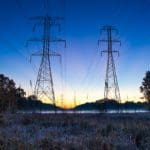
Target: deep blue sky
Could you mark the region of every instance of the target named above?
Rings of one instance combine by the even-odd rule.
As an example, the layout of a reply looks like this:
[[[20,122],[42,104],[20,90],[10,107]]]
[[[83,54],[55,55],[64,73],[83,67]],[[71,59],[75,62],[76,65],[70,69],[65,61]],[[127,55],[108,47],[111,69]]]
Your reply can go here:
[[[64,75],[66,90],[65,94],[67,99],[71,102],[73,98],[73,92],[76,91],[78,99],[82,99],[83,103],[86,99],[87,92],[89,97],[88,100],[94,100],[103,97],[103,93],[106,57],[100,57],[100,51],[103,48],[97,46],[97,41],[100,37],[100,27],[108,24],[116,26],[119,31],[119,37],[122,42],[122,46],[120,48],[114,45],[114,49],[120,50],[120,57],[115,57],[117,73],[122,97],[123,100],[127,100],[127,95],[129,99],[139,100],[139,87],[144,76],[145,71],[149,69],[150,46],[150,0],[55,0],[51,1],[49,0],[48,5],[48,13],[53,16],[60,16],[65,17],[65,21],[62,22],[62,32],[60,36],[67,40],[67,47],[65,51],[62,45],[56,46],[56,51],[59,51],[63,55]],[[33,33],[32,28],[35,22],[28,19],[31,17],[45,14],[44,5],[44,0],[0,0],[0,52],[0,73],[3,73],[12,78],[20,85],[28,91],[30,91],[29,80],[35,82],[39,59],[34,58],[34,63],[37,67],[33,72],[34,65],[29,63],[29,53],[34,52],[40,49],[39,44],[32,44],[26,48],[25,44],[27,40],[34,36],[40,36],[38,32]],[[59,92],[60,68],[58,59],[54,59],[53,64],[54,79],[57,83],[55,85],[58,99],[60,94]]]

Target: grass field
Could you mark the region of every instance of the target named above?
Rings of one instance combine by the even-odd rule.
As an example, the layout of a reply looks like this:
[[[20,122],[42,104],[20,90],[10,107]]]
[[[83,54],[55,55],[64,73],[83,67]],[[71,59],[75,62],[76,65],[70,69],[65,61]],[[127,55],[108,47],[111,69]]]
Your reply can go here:
[[[134,150],[138,149],[145,150],[150,150],[150,114],[146,113],[141,114],[26,114],[0,115],[0,150],[10,149],[15,150],[32,150],[36,149],[51,150],[117,150]]]

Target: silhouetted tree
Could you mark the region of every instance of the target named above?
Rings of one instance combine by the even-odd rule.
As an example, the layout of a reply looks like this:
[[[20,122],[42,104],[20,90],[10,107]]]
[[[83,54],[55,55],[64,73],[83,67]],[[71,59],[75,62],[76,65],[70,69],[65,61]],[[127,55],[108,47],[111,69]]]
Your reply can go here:
[[[24,98],[26,94],[24,90],[20,87],[16,89],[16,97],[19,98]]]
[[[17,104],[16,105],[17,98],[19,98],[25,96],[25,94],[24,90],[19,87],[20,88],[16,88],[15,82],[2,74],[0,74],[0,112],[8,111],[8,110],[12,112],[13,111],[15,111]]]
[[[37,96],[35,95],[30,95],[30,97],[29,95],[27,99],[30,100],[38,100]]]
[[[142,87],[141,85],[140,90],[143,94],[145,98],[148,102],[150,105],[150,71],[147,71],[145,77],[143,78]]]

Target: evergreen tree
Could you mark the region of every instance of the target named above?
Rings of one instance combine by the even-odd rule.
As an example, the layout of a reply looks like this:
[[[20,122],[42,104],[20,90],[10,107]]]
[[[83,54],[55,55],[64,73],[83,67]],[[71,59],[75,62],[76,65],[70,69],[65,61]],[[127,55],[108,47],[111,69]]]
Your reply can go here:
[[[145,98],[148,102],[150,105],[150,71],[147,71],[145,77],[143,78],[142,87],[141,85],[140,90],[143,94]]]
[[[18,98],[24,97],[25,95],[25,94],[24,90],[19,87],[20,88],[16,88],[15,82],[11,79],[10,79],[2,74],[0,74],[0,112],[10,111],[12,112],[13,110],[13,113],[16,109],[17,105],[16,103]]]

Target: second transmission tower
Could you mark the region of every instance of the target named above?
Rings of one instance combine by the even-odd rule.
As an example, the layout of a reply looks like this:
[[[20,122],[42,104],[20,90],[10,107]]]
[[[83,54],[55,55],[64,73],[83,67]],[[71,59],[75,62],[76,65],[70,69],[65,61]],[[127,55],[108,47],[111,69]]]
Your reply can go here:
[[[54,83],[52,75],[51,60],[51,56],[57,56],[61,57],[61,55],[57,53],[52,50],[51,43],[62,42],[64,42],[66,46],[66,41],[62,39],[51,35],[51,31],[53,26],[57,26],[60,30],[60,25],[59,21],[63,18],[55,17],[51,17],[47,15],[45,16],[40,16],[32,18],[33,19],[38,21],[38,25],[42,25],[43,27],[43,34],[42,38],[34,38],[27,41],[33,42],[31,41],[38,42],[42,42],[42,51],[37,52],[31,55],[32,56],[41,56],[41,60],[37,78],[34,90],[34,94],[40,99],[46,99],[44,98],[51,100],[51,101],[55,107],[56,104],[54,88]],[[35,25],[37,25],[36,23]]]
[[[113,50],[113,43],[116,42],[121,44],[121,42],[119,40],[115,39],[112,38],[112,35],[113,31],[117,32],[117,31],[114,27],[110,26],[104,26],[102,27],[104,28],[100,29],[106,33],[106,38],[98,41],[98,43],[103,42],[107,43],[107,49],[103,51],[101,51],[101,55],[103,53],[107,53],[107,62],[106,73],[105,82],[104,95],[104,99],[107,100],[111,99],[112,101],[112,99],[118,101],[120,103],[121,100],[120,95],[119,85],[118,84],[116,72],[114,59],[113,54],[114,53],[118,53],[119,56],[119,51]]]

